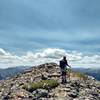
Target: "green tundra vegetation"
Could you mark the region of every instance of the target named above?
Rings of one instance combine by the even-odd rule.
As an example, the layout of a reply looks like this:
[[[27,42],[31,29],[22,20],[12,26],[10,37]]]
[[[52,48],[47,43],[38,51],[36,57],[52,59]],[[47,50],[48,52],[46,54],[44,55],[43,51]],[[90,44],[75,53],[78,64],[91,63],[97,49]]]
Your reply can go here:
[[[28,83],[28,84],[23,86],[23,88],[30,92],[32,92],[37,89],[49,89],[57,87],[59,84],[57,80],[49,79],[51,80],[41,80],[40,82],[32,83]]]

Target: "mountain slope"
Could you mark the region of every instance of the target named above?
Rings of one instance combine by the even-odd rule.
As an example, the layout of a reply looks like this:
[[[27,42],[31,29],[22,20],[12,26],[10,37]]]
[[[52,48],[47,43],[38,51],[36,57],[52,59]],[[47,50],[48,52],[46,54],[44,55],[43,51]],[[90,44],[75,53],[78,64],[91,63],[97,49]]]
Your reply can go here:
[[[100,82],[96,80],[91,77],[90,77],[78,72],[70,72],[70,77],[67,78],[68,82],[65,84],[61,84],[60,70],[59,69],[58,65],[54,63],[47,63],[42,65],[34,67],[33,67],[18,75],[16,75],[16,76],[6,80],[1,80],[0,83],[0,100],[47,100],[48,97],[48,100],[100,100]]]
[[[82,73],[84,73],[88,75],[92,76],[98,80],[100,81],[100,68],[93,69],[91,68],[73,68],[74,71],[78,71]]]

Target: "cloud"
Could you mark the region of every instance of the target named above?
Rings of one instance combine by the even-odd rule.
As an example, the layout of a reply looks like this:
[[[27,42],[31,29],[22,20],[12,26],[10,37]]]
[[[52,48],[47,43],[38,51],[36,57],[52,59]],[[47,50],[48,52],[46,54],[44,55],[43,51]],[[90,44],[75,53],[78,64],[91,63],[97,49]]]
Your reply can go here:
[[[42,0],[44,1],[38,0],[10,0],[0,0],[0,44],[1,48],[12,49],[10,50],[14,49],[16,53],[17,49],[19,49],[19,51],[24,50],[29,51],[27,50],[32,50],[34,45],[35,49],[39,48],[54,47],[62,48],[66,49],[83,51],[96,52],[94,51],[99,52],[100,48],[100,27],[100,8],[99,3],[100,5],[100,0],[95,0],[97,1],[91,0],[75,0],[77,1],[69,0]]]
[[[3,55],[8,55],[8,53],[6,53],[1,47],[0,49],[0,53],[1,57]]]
[[[20,28],[20,27],[23,29],[27,29],[40,30],[38,29],[47,30],[68,30],[81,29],[82,30],[86,29],[91,30],[91,26],[93,29],[98,27],[99,29],[100,23],[100,19],[99,21],[100,15],[100,9],[99,5],[100,1],[99,0],[95,1],[93,0],[89,1],[85,0],[84,1],[80,0],[75,1],[69,0],[47,0],[42,0],[44,1],[38,0],[39,1],[31,0],[30,1],[24,0],[7,0],[3,1],[0,1],[0,23],[0,27],[4,29],[8,29],[12,30],[14,29],[16,30]]]
[[[4,68],[11,67],[24,65],[22,66],[32,66],[37,65],[48,62],[54,62],[59,63],[59,61],[63,56],[67,56],[68,61],[71,66],[72,64],[72,67],[100,67],[99,64],[100,66],[100,55],[90,55],[92,56],[85,55],[79,52],[66,50],[57,48],[48,48],[46,49],[40,50],[35,53],[31,52],[32,51],[26,52],[26,54],[20,56],[16,55],[14,55],[11,53],[4,51],[6,50],[0,49],[0,64],[1,68]]]

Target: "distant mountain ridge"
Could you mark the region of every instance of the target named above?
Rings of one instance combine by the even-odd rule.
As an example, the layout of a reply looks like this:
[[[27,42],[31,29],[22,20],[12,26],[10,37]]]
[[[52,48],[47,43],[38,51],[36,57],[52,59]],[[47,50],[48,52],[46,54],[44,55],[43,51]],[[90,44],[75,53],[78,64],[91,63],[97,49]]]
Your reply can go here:
[[[16,75],[17,74],[21,73],[30,68],[29,66],[16,66],[18,67],[13,67],[4,69],[0,69],[0,80],[5,79],[9,77],[12,77]]]

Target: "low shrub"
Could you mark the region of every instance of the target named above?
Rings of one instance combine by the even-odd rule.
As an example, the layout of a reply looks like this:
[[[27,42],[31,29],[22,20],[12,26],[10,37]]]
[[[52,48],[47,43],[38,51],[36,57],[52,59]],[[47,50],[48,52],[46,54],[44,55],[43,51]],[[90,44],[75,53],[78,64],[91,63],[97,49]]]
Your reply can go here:
[[[43,80],[39,82],[35,83],[28,83],[28,84],[23,86],[23,88],[30,92],[32,92],[37,89],[51,89],[57,87],[59,84],[57,80],[56,80],[50,79],[52,80]]]
[[[80,78],[80,79],[87,80],[88,77],[86,77],[88,76],[83,73],[77,72],[76,71],[76,76]]]

